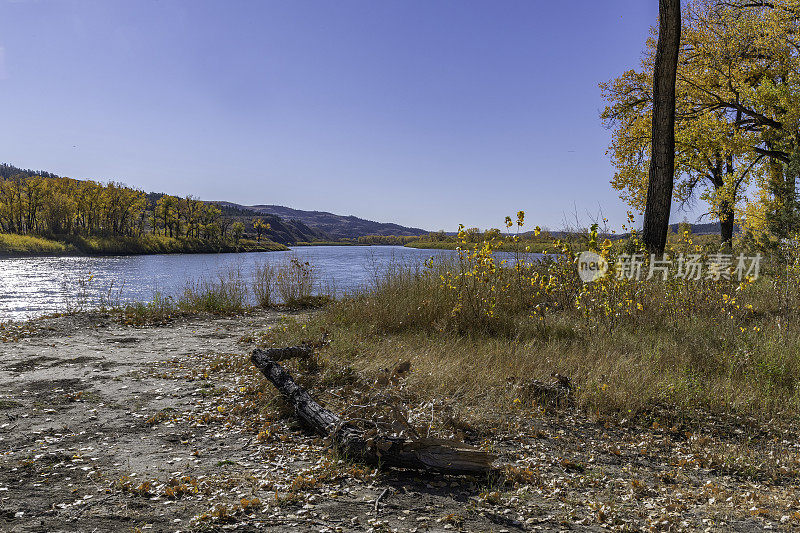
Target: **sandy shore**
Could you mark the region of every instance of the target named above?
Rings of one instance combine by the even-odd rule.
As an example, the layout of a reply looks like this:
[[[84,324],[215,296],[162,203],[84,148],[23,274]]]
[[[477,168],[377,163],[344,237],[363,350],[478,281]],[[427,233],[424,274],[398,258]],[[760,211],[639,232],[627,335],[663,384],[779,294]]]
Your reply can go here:
[[[211,424],[185,424],[190,418],[200,419],[215,401],[210,391],[235,384],[225,379],[199,380],[191,376],[191,368],[202,369],[222,354],[244,353],[236,340],[256,328],[264,328],[280,319],[274,312],[233,319],[182,320],[167,327],[135,328],[121,326],[108,319],[83,316],[37,321],[31,331],[22,330],[19,340],[0,344],[3,368],[0,372],[0,502],[0,530],[9,531],[131,531],[136,527],[167,531],[189,528],[189,519],[209,509],[218,499],[212,497],[181,501],[164,497],[162,484],[182,477],[241,479],[253,470],[265,470],[258,447],[252,445],[253,435],[229,427],[224,430]],[[152,480],[152,490],[140,495],[124,491],[126,478],[133,490]],[[258,482],[249,481],[236,491],[244,497],[258,491]]]
[[[0,530],[17,532],[96,531],[391,531],[497,531],[645,529],[735,531],[789,529],[800,524],[799,501],[794,482],[762,481],[758,472],[749,478],[712,461],[724,450],[738,450],[742,458],[752,454],[737,436],[737,428],[720,424],[704,433],[672,428],[613,428],[574,412],[517,420],[487,437],[504,462],[516,469],[510,482],[379,472],[370,468],[338,461],[322,440],[304,432],[280,406],[266,384],[243,379],[252,332],[279,326],[284,317],[274,311],[241,317],[181,319],[164,326],[140,328],[121,325],[106,317],[79,316],[50,319],[1,330],[0,395]],[[788,472],[797,465],[797,447],[789,440],[762,453],[781,453]],[[377,513],[374,501],[383,494]]]

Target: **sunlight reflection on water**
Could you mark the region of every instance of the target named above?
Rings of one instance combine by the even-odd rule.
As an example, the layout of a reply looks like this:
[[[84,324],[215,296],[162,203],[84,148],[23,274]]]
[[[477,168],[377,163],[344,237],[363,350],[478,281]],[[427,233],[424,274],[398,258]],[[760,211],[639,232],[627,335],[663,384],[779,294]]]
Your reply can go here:
[[[237,267],[246,279],[251,277],[256,266],[265,263],[277,264],[294,255],[312,264],[319,279],[324,283],[330,283],[339,291],[349,291],[362,287],[392,263],[416,263],[437,255],[455,253],[450,251],[420,249],[386,246],[321,246],[295,248],[289,252],[222,254],[155,255],[100,257],[49,257],[0,259],[0,321],[25,319],[63,311],[80,299],[83,291],[90,302],[109,296],[112,301],[148,301],[157,290],[166,295],[176,295],[189,282],[201,279],[212,279]],[[85,289],[81,285],[90,275],[93,279]]]
[[[156,255],[100,257],[45,257],[0,259],[0,321],[25,319],[66,310],[70,304],[76,304],[83,292],[91,302],[105,296],[124,301],[149,300],[157,290],[167,295],[174,295],[184,288],[189,281],[211,278],[238,267],[245,277],[251,276],[255,267],[262,263],[280,263],[291,254],[312,262],[320,279],[333,281],[338,290],[349,290],[361,286],[369,277],[374,268],[383,268],[394,259],[419,261],[442,252],[438,251],[383,246],[363,247],[332,246],[328,247],[303,247],[284,252],[225,254]],[[91,281],[85,289],[81,284],[91,276]]]

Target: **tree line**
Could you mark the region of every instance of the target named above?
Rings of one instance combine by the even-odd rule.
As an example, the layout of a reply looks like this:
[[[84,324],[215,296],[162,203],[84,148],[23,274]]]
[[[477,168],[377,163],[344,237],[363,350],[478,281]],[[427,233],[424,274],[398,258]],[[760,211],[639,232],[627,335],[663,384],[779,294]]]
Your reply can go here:
[[[94,236],[135,237],[148,233],[172,237],[186,237],[211,240],[225,237],[236,229],[239,237],[243,228],[232,228],[235,222],[222,216],[218,206],[204,202],[190,196],[180,197],[163,194],[155,195],[114,182],[104,183],[59,177],[18,173],[0,180],[0,231],[7,233],[64,236]]]

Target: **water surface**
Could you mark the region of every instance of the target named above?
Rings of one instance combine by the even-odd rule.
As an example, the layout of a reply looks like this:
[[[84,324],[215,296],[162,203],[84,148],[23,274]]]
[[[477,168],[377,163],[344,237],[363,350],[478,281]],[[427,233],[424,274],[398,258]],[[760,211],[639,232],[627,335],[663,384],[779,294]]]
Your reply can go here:
[[[338,291],[348,291],[361,288],[393,262],[419,262],[436,255],[453,253],[452,251],[430,250],[388,246],[319,246],[315,247],[298,247],[286,252],[271,252],[212,254],[183,254],[99,257],[41,257],[0,259],[0,321],[24,319],[63,311],[84,301],[94,301],[103,296],[120,301],[149,300],[157,290],[169,296],[179,293],[189,282],[204,279],[213,279],[237,267],[245,278],[251,278],[256,265],[265,263],[278,264],[293,256],[310,262],[323,283],[332,284]]]

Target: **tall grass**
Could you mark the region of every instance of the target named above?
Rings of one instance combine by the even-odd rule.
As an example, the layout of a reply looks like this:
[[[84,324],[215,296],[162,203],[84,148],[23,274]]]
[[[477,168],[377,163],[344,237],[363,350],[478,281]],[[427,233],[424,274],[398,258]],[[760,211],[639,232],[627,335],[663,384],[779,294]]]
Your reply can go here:
[[[297,257],[292,257],[277,267],[275,274],[276,289],[283,303],[288,306],[293,307],[302,307],[313,305],[315,301],[313,297],[315,278],[315,274],[313,266],[308,261],[303,261]]]
[[[253,281],[251,286],[256,304],[260,307],[271,307],[275,303],[274,298],[277,267],[264,263],[256,266],[253,277]]]
[[[149,302],[122,302],[120,297],[114,305],[95,305],[94,307],[118,313],[125,322],[132,324],[160,323],[178,316],[207,313],[218,315],[233,315],[243,313],[256,307],[264,308],[283,307],[293,308],[318,306],[330,301],[329,295],[324,287],[318,287],[314,272],[307,263],[302,263],[294,257],[286,261],[275,264],[264,263],[256,265],[251,275],[245,275],[241,267],[228,270],[211,279],[203,279],[187,283],[183,291],[173,297],[157,291]],[[79,293],[84,294],[88,288],[88,282],[79,282]],[[83,305],[80,310],[86,310],[88,306]]]
[[[460,254],[436,258],[423,265],[393,265],[376,278],[368,289],[335,302],[303,329],[272,333],[274,344],[288,344],[330,330],[336,339],[325,356],[375,375],[402,359],[409,359],[417,370],[408,383],[424,395],[457,399],[474,408],[507,408],[513,400],[532,401],[520,384],[529,379],[549,379],[553,371],[571,378],[579,405],[596,414],[629,417],[659,409],[683,416],[697,408],[773,416],[779,414],[796,418],[800,410],[800,267],[775,263],[765,265],[759,280],[626,280],[611,276],[587,285],[580,280],[568,246],[558,257],[540,261],[527,260],[503,264],[487,250],[471,249]]]
[[[156,291],[148,302],[136,302],[121,304],[112,310],[119,314],[125,323],[136,325],[159,323],[165,322],[179,314],[178,307],[174,299],[160,292]]]
[[[500,264],[499,258],[491,265],[455,255],[436,256],[423,264],[394,262],[375,275],[368,289],[336,304],[339,314],[350,321],[369,324],[381,332],[394,332],[410,330],[516,337],[529,321],[529,315],[546,303],[563,307],[570,299],[569,292],[580,282],[571,264],[556,258],[535,259],[525,254],[519,257],[518,268]],[[553,271],[563,271],[558,288],[546,294],[539,280],[547,280]]]
[[[239,268],[221,274],[214,280],[204,280],[189,283],[177,300],[177,309],[184,313],[191,313],[202,312],[216,314],[229,314],[242,312],[248,305],[248,287]]]

